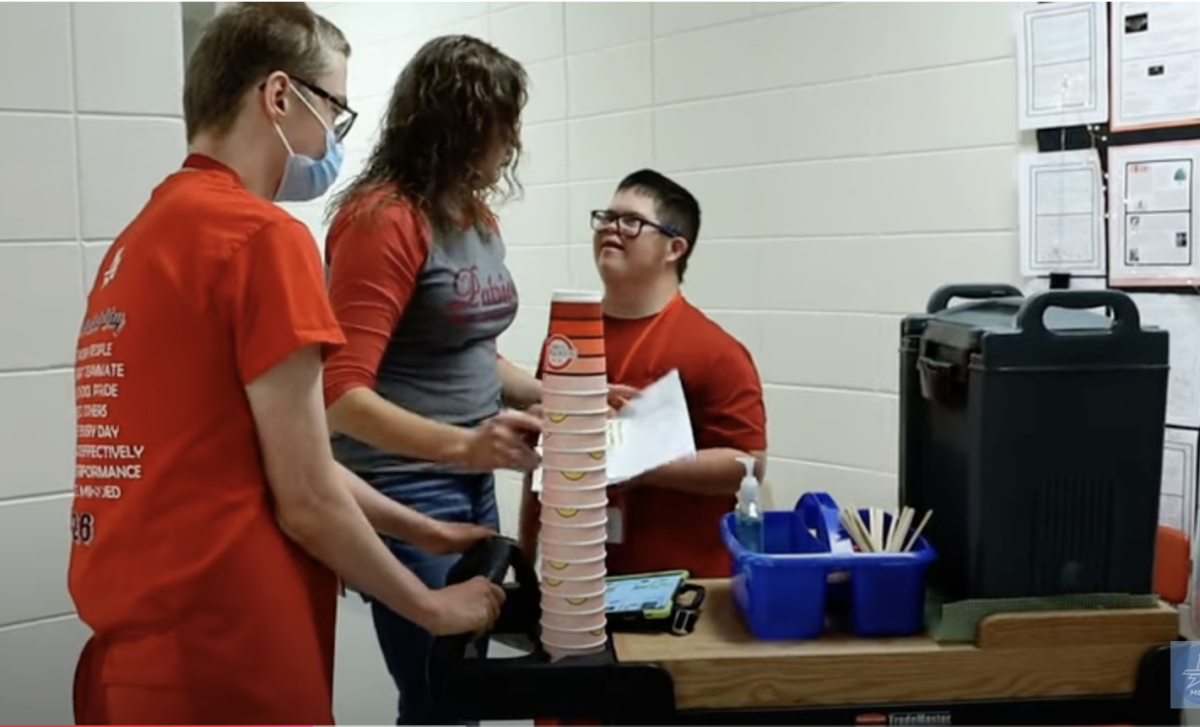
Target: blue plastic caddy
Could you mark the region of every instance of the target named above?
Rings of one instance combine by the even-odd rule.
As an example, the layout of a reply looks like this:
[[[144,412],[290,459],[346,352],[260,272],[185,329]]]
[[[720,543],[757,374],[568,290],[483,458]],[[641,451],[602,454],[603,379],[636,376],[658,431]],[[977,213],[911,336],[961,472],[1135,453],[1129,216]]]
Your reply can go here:
[[[839,508],[827,493],[808,493],[802,497],[793,511],[764,512],[764,553],[755,553],[744,548],[735,536],[734,513],[723,518],[720,531],[733,559],[732,593],[738,610],[753,636],[765,640],[814,639],[825,631],[826,617],[832,611],[846,611],[850,631],[861,637],[892,637],[916,635],[924,631],[925,579],[929,564],[936,559],[936,552],[922,536],[909,553],[858,553],[838,519]],[[830,575],[846,573],[844,581],[831,583]],[[869,526],[869,510],[859,510]]]

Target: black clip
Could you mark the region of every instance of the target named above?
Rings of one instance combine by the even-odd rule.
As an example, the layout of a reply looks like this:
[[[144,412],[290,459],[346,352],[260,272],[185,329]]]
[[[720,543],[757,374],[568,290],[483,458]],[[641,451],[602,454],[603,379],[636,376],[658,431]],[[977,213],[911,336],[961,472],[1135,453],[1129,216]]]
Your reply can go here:
[[[671,629],[671,633],[678,636],[684,636],[693,632],[699,615],[698,610],[691,608],[677,608],[673,616]]]
[[[706,595],[706,589],[696,584],[683,584],[675,596],[675,606],[670,630],[672,634],[680,636],[691,634],[700,615],[700,611]]]

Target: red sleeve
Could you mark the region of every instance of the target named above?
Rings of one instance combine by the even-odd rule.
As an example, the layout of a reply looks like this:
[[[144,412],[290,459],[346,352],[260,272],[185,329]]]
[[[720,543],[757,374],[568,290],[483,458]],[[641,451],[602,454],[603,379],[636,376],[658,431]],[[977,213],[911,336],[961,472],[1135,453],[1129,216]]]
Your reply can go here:
[[[238,368],[242,384],[249,384],[300,349],[315,344],[322,344],[327,355],[345,342],[326,296],[319,255],[314,241],[307,227],[297,220],[270,222],[234,254],[219,283],[220,303],[233,328]]]
[[[713,360],[708,366],[701,401],[703,420],[697,428],[698,438],[696,443],[698,450],[726,447],[748,452],[765,451],[767,447],[766,436],[766,418],[761,381],[751,355],[737,340],[724,332],[720,339],[714,337],[711,349],[714,353]]]
[[[326,363],[324,389],[326,405],[331,405],[349,391],[358,387],[374,388],[381,359],[395,329],[410,300],[430,251],[431,235],[419,214],[409,206],[395,203],[370,203],[357,209],[349,207],[340,212],[331,228],[326,244],[329,267],[329,296],[335,316],[346,336],[346,345]]]

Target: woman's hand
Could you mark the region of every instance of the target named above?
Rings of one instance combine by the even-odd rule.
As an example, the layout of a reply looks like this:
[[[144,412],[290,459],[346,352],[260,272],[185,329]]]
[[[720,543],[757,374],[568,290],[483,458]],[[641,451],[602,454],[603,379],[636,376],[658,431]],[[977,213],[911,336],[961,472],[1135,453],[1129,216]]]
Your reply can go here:
[[[421,538],[421,542],[413,542],[417,547],[424,551],[434,555],[443,555],[459,553],[463,552],[479,541],[488,539],[496,535],[495,531],[490,528],[475,524],[432,520],[428,533]]]
[[[487,420],[470,432],[460,459],[470,471],[485,472],[501,469],[528,471],[535,469],[541,462],[529,439],[536,441],[536,435],[541,433],[541,419],[526,412],[505,411]]]

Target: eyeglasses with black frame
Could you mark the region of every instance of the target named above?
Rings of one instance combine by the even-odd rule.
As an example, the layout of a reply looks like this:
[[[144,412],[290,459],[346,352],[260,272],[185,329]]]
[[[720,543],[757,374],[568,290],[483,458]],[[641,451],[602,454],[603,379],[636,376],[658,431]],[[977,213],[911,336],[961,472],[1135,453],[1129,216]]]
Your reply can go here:
[[[359,115],[345,103],[314,83],[297,77],[292,77],[295,81],[315,95],[329,102],[337,112],[332,128],[334,134],[338,141],[343,141],[350,131]]]
[[[601,231],[610,226],[615,225],[619,235],[630,237],[635,237],[641,233],[644,226],[648,226],[670,237],[682,237],[682,233],[676,228],[646,219],[639,215],[632,213],[622,213],[611,210],[593,210],[590,217],[592,230]]]

